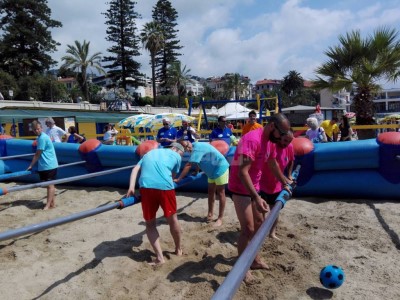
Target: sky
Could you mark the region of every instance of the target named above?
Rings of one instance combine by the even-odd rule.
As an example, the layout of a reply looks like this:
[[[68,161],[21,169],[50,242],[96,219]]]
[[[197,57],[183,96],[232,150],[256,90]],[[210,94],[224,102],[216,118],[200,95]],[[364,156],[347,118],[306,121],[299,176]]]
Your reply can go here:
[[[180,59],[183,66],[190,70],[190,74],[203,77],[221,76],[227,73],[238,73],[249,77],[252,83],[264,79],[281,79],[292,70],[298,71],[305,80],[316,79],[315,69],[327,60],[324,51],[339,44],[338,37],[354,30],[359,30],[364,37],[373,33],[379,27],[386,26],[400,31],[400,0],[338,0],[334,1],[316,0],[170,0],[178,15],[177,34],[182,46]],[[47,0],[52,18],[61,22],[64,27],[52,29],[52,38],[61,44],[52,56],[57,61],[61,62],[61,57],[66,54],[67,45],[73,45],[75,40],[90,41],[90,53],[100,52],[104,55],[109,55],[106,49],[111,46],[106,40],[106,19],[103,14],[109,7],[106,0]],[[157,0],[136,0],[135,10],[143,17],[136,22],[140,33],[145,23],[152,21],[152,12]],[[141,48],[141,56],[134,58],[142,64],[141,71],[150,77],[151,73],[149,52]],[[400,87],[400,82],[383,84],[385,88]]]

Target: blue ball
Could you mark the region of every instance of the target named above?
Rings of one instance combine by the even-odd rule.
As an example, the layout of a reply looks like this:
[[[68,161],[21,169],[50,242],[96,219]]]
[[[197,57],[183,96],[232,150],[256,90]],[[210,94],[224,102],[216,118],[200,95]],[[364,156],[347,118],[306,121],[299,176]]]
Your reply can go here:
[[[341,286],[345,280],[345,276],[344,272],[341,268],[334,265],[328,265],[323,268],[320,273],[320,281],[322,285],[326,288],[331,289],[335,289]]]

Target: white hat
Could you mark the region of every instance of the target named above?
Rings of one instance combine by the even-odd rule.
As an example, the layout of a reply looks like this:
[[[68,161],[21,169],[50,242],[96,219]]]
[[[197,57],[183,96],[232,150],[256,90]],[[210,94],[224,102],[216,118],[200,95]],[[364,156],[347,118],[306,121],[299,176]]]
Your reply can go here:
[[[163,121],[170,123],[171,123],[170,119],[166,117],[167,118],[163,118]]]

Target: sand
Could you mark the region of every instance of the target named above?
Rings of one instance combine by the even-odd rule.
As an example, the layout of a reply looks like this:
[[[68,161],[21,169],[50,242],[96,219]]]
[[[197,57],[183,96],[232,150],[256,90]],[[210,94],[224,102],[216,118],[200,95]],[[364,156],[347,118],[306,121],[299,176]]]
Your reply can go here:
[[[231,269],[236,259],[236,245],[239,227],[232,202],[229,197],[223,226],[217,229],[204,222],[207,209],[207,195],[198,193],[178,193],[179,219],[182,227],[184,256],[178,257],[173,254],[174,246],[167,225],[160,212],[158,216],[159,229],[162,237],[161,243],[166,257],[166,263],[158,268],[147,264],[154,257],[147,239],[141,213],[140,204],[121,210],[117,209],[30,235],[0,242],[0,299],[210,299]],[[266,239],[261,250],[261,255],[272,268],[268,271],[253,271],[253,275],[260,280],[259,284],[248,286],[242,283],[233,299],[400,299],[400,239],[400,203],[395,201],[347,200],[302,198],[290,200],[281,212],[278,233],[282,241]],[[0,198],[0,232],[53,219],[100,206],[118,200],[125,191],[111,188],[79,188],[68,186],[57,186],[57,208],[43,212],[46,190],[42,188],[11,193]],[[327,264],[334,264],[343,268],[347,278],[340,288],[333,290],[324,289],[319,280],[319,271]],[[1,186],[14,186],[13,182]]]

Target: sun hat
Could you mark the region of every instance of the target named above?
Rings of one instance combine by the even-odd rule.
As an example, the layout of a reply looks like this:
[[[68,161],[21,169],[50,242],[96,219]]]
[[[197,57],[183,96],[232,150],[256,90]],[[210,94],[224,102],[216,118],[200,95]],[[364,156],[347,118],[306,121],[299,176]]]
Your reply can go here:
[[[183,152],[185,152],[184,148],[180,143],[174,142],[169,145],[165,146],[165,148],[169,148],[174,147],[179,150]]]

